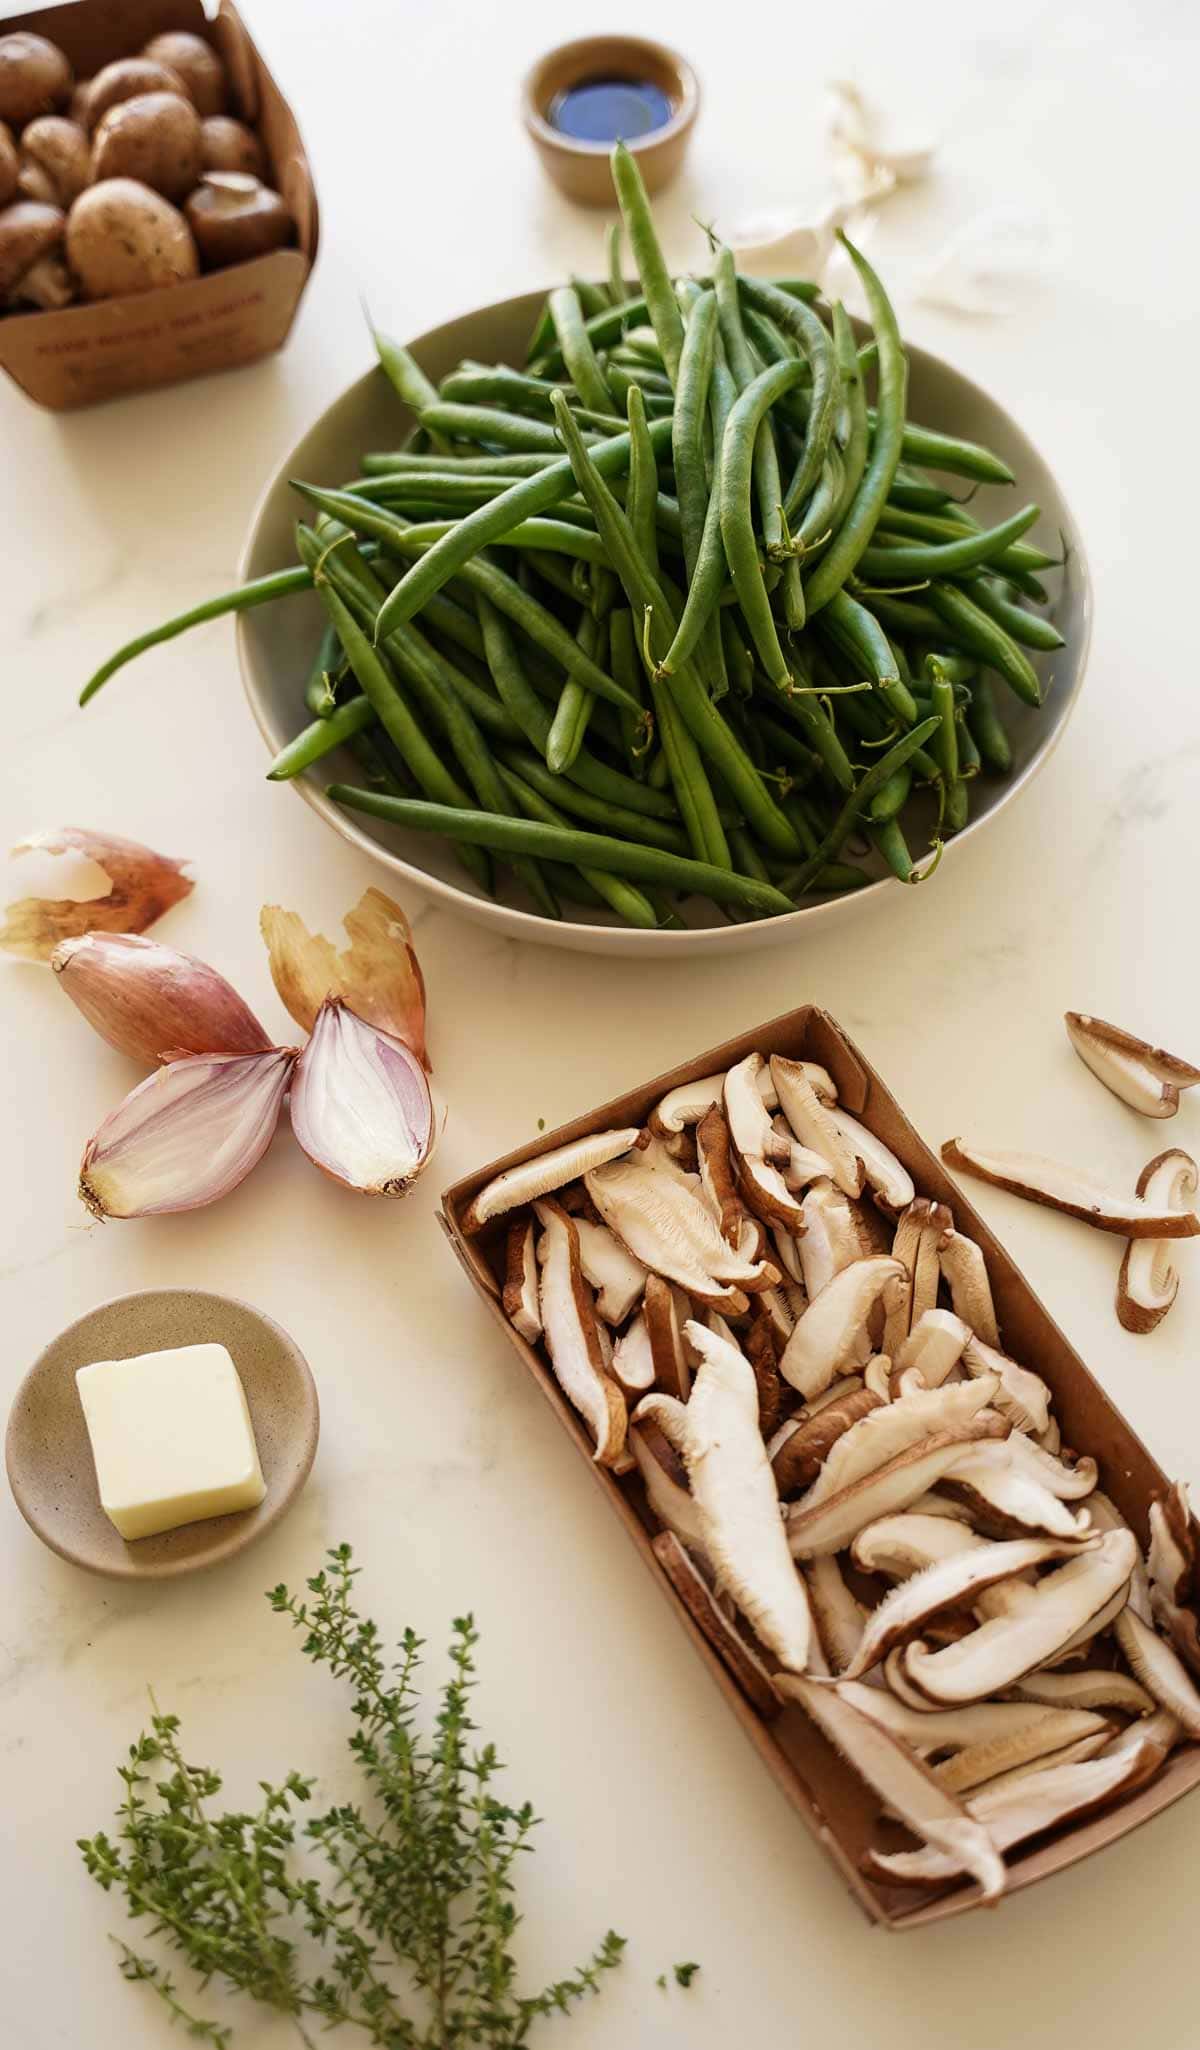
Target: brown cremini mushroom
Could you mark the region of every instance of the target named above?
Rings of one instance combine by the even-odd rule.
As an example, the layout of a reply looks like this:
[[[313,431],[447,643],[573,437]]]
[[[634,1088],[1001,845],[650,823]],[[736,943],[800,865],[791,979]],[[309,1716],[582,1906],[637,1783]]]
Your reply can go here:
[[[120,178],[97,183],[79,196],[67,220],[66,242],[68,260],[86,298],[94,300],[141,292],[195,277],[200,269],[196,249],[184,217],[162,196],[134,179]]]
[[[0,120],[0,207],[5,207],[17,196],[20,164],[17,148],[8,125]]]
[[[202,37],[187,31],[166,31],[153,38],[144,46],[143,57],[172,69],[182,79],[189,97],[200,115],[205,117],[222,114],[227,103],[227,84],[225,70],[220,57]]]
[[[37,118],[25,128],[21,136],[19,184],[25,197],[67,209],[92,180],[91,158],[87,134],[77,124],[61,116],[49,115]]]
[[[87,94],[85,111],[86,125],[93,133],[110,108],[127,100],[149,94],[167,92],[187,100],[189,96],[182,78],[168,66],[145,57],[132,57],[118,60],[104,67],[93,79]]]
[[[35,200],[19,200],[0,213],[0,302],[12,307],[34,307],[48,310],[63,307],[74,297],[74,286],[60,255],[66,221],[61,209]]]
[[[50,112],[66,103],[72,91],[73,74],[65,55],[55,44],[29,31],[18,31],[0,38],[0,119],[18,130],[36,117]]]
[[[261,178],[267,168],[265,154],[259,137],[243,122],[231,116],[216,114],[203,119],[201,125],[201,146],[202,166],[205,171],[237,172]]]
[[[156,92],[126,100],[109,109],[98,125],[93,136],[93,164],[95,179],[134,178],[173,201],[180,201],[195,187],[201,171],[200,122],[194,108],[176,93]]]
[[[185,213],[207,269],[216,269],[243,262],[285,246],[293,234],[293,219],[280,195],[249,174],[236,172],[209,172],[187,199]]]

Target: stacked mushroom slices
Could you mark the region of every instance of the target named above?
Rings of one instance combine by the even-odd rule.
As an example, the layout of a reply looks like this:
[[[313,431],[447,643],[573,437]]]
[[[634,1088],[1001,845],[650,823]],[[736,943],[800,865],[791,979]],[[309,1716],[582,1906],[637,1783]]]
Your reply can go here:
[[[476,1195],[464,1221],[469,1232],[501,1219],[507,1232],[503,1306],[523,1340],[543,1346],[559,1385],[592,1436],[596,1460],[621,1476],[637,1469],[659,1530],[653,1549],[675,1592],[761,1715],[797,1701],[878,1796],[885,1827],[909,1831],[870,1850],[865,1866],[879,1881],[938,1888],[969,1875],[991,1899],[1005,1886],[1005,1855],[1035,1835],[1082,1819],[1146,1782],[1181,1740],[1200,1741],[1200,1634],[1193,1605],[1194,1531],[1182,1487],[1153,1509],[1149,1558],[1098,1485],[1096,1461],[1064,1450],[1047,1382],[1004,1350],[984,1257],[943,1204],[923,1198],[892,1151],[840,1107],[830,1075],[815,1064],[752,1054],[728,1072],[677,1087],[657,1106],[647,1125],[589,1135],[499,1175]]]

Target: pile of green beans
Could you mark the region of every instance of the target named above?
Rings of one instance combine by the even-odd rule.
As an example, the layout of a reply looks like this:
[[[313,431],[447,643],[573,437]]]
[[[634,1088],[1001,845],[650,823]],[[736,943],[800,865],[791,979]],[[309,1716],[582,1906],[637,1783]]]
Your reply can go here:
[[[1045,690],[1035,662],[1064,644],[1045,612],[1045,574],[1059,562],[1029,540],[1037,505],[985,527],[952,483],[1013,485],[1000,457],[907,417],[907,360],[891,303],[869,263],[846,241],[868,305],[873,338],[860,347],[847,314],[806,281],[742,279],[724,247],[701,277],[671,278],[634,158],[619,144],[611,162],[622,222],[610,233],[606,282],[552,290],[521,367],[462,362],[435,386],[405,348],[375,333],[380,368],[417,424],[390,449],[362,451],[357,474],[336,491],[297,478],[296,566],[244,585],[140,636],[106,662],[82,691],[85,703],[125,661],[207,619],[316,589],[326,621],[308,673],[295,681],[299,729],[267,772],[277,782],[339,762],[329,795],[348,808],[451,840],[477,889],[510,889],[546,919],[577,903],[645,928],[679,926],[678,899],[703,896],[736,919],[781,916],[802,900],[860,888],[883,871],[912,883],[933,872],[943,841],[968,823],[973,778],[1008,774],[1013,762],[1005,693],[1018,720]],[[638,275],[623,278],[622,231]]]

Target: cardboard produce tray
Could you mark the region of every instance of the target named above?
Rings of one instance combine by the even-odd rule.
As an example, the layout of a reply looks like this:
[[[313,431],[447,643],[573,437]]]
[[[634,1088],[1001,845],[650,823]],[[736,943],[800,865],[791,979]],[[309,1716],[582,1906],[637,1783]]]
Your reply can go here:
[[[619,1478],[594,1463],[589,1433],[562,1393],[546,1359],[516,1333],[502,1310],[504,1218],[468,1237],[461,1223],[472,1198],[495,1174],[590,1132],[644,1123],[659,1098],[679,1083],[726,1069],[754,1050],[819,1061],[832,1073],[843,1106],[876,1132],[903,1162],[921,1193],[950,1205],[957,1224],[983,1248],[1006,1349],[1042,1374],[1052,1393],[1065,1444],[1098,1460],[1101,1489],[1110,1496],[1145,1546],[1150,1501],[1168,1490],[1168,1479],[1069,1343],[1004,1249],[903,1113],[892,1094],[828,1012],[806,1005],[718,1046],[471,1173],[443,1193],[441,1220],[464,1270],[559,1420],[660,1586],[745,1732],[869,1919],[895,1931],[915,1929],[980,1906],[977,1888],[965,1883],[933,1899],[912,1889],[877,1883],[859,1870],[879,1813],[876,1799],[794,1703],[769,1720],[754,1709],[675,1595],[651,1550],[658,1524],[649,1511],[639,1474]],[[1176,1748],[1156,1778],[1111,1810],[1008,1855],[1010,1894],[1066,1869],[1160,1813],[1200,1782],[1200,1744]]]
[[[79,79],[90,77],[106,63],[138,52],[150,38],[166,30],[186,29],[208,40],[222,57],[231,82],[234,110],[258,130],[268,161],[267,180],[283,195],[296,223],[296,244],[250,261],[154,291],[0,318],[0,365],[27,395],[50,410],[61,411],[251,363],[279,349],[289,333],[318,250],[317,199],[297,122],[230,0],[223,0],[210,20],[198,0],[80,0],[76,3],[5,16],[0,34],[30,29],[61,46]]]

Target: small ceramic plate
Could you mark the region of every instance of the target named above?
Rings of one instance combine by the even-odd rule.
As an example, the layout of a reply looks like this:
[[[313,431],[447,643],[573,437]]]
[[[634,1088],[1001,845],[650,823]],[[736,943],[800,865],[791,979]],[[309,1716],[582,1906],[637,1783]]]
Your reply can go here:
[[[72,1324],[44,1349],[17,1390],[6,1433],[6,1465],[13,1496],[28,1524],[49,1547],[73,1564],[116,1579],[143,1580],[174,1577],[216,1564],[252,1544],[282,1516],[307,1479],[315,1455],[320,1421],[316,1389],[304,1356],[278,1324],[244,1302],[201,1291],[163,1290],[128,1295],[106,1302]],[[89,1441],[74,1372],[86,1364],[204,1342],[218,1342],[229,1350],[245,1390],[267,1488],[257,1508],[190,1524],[130,1543],[122,1539],[101,1508]]]

